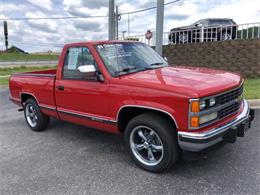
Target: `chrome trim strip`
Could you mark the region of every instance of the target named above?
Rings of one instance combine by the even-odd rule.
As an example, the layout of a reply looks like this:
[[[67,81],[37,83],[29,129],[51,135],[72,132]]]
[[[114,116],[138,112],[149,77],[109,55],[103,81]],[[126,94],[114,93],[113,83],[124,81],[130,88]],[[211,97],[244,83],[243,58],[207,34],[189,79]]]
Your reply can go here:
[[[66,111],[61,109],[57,109],[57,110],[56,109],[56,107],[51,106],[43,104],[39,104],[38,100],[37,99],[33,94],[27,92],[24,92],[20,93],[20,98],[22,94],[25,94],[30,95],[34,97],[38,105],[42,108],[51,110],[55,110],[62,113],[71,115],[76,117],[80,117],[89,118],[87,119],[91,120],[104,123],[111,124],[116,124],[117,122],[117,121],[105,119],[104,118],[96,117],[89,115],[84,114],[80,114],[70,111]]]
[[[76,113],[72,111],[68,111],[61,109],[57,109],[58,112],[69,115],[76,117],[81,117],[85,118],[89,120],[100,122],[110,124],[116,124],[117,122],[117,121],[106,119],[98,117],[85,114],[82,114]]]
[[[153,110],[162,112],[170,116],[173,120],[175,124],[177,129],[179,128],[177,123],[174,117],[168,112],[164,110],[157,108],[146,106],[137,105],[133,105],[129,104],[130,105],[124,105],[120,107],[117,113],[116,121],[118,121],[119,117],[119,115],[122,109],[128,107],[132,107],[141,108]]]
[[[10,96],[9,95],[9,100],[21,103],[21,99]]]
[[[51,77],[53,78],[57,75],[51,74],[43,74],[29,73],[15,73],[10,76],[29,76],[44,77]]]
[[[48,105],[42,104],[39,105],[39,106],[44,109],[53,110],[51,111],[56,111],[56,107]]]
[[[178,132],[178,136],[185,138],[196,139],[208,139],[212,137],[222,133],[229,129],[234,127],[245,120],[248,119],[249,115],[249,110],[250,110],[248,102],[244,99],[243,102],[243,110],[235,119],[228,123],[219,127],[211,129],[206,132],[201,133],[185,132]]]
[[[227,91],[222,92],[214,95],[208,96],[201,98],[200,99],[200,100],[207,99],[215,97],[226,94],[227,93],[234,91],[240,88],[244,83],[244,81],[242,81],[240,85],[238,87],[231,89]]]
[[[209,114],[220,111],[221,110],[236,103],[237,103],[239,102],[235,99],[232,100],[224,104],[218,105],[220,106],[213,107],[207,110],[203,110],[197,113],[192,113],[191,111],[190,115],[191,117],[193,116],[197,116],[201,117],[201,116]]]
[[[194,128],[196,127],[191,127],[190,120],[192,112],[191,111],[191,102],[196,101],[200,101],[200,99],[196,98],[192,99],[189,99],[189,103],[188,108],[189,109],[188,112],[188,129],[190,130],[194,130],[199,128],[200,127]]]

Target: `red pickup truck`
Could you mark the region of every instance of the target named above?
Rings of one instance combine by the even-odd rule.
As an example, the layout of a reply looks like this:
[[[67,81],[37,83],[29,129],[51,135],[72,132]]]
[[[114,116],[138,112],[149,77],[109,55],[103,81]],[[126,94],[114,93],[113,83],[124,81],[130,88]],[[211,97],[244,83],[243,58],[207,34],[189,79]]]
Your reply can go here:
[[[30,128],[35,131],[41,131],[47,128],[50,117],[102,130],[107,132],[124,135],[125,145],[134,161],[144,169],[154,172],[160,172],[169,168],[179,159],[182,151],[188,151],[197,152],[203,150],[223,141],[235,142],[237,137],[243,137],[245,131],[249,128],[255,114],[249,107],[247,101],[243,99],[243,80],[239,75],[223,71],[202,68],[169,66],[167,62],[150,47],[140,42],[122,41],[99,41],[91,42],[76,43],[65,45],[59,59],[57,70],[52,70],[13,74],[10,78],[10,100],[20,106],[19,110],[24,112],[25,119]]]

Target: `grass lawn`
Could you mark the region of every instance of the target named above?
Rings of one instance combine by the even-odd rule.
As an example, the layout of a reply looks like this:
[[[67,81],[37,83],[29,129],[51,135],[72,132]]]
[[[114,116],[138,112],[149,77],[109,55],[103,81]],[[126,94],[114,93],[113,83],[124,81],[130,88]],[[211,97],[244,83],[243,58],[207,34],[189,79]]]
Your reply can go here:
[[[24,67],[6,68],[0,68],[0,85],[8,85],[8,83],[9,75],[13,73],[20,72],[27,72],[41,70],[46,70],[56,68],[54,67],[50,67],[47,66],[43,67]],[[244,91],[244,97],[247,99],[260,99],[260,78],[255,78],[257,79],[246,79],[244,85],[245,90]]]
[[[21,67],[5,68],[0,68],[0,76],[5,75],[9,75],[13,73],[22,72],[27,72],[41,70],[55,69],[57,67],[53,66],[49,66],[33,67],[29,67],[21,66]]]
[[[244,85],[244,97],[247,99],[260,99],[260,78],[256,78],[258,79],[246,79]]]
[[[9,77],[10,74],[14,73],[23,72],[27,72],[41,70],[55,69],[57,67],[53,66],[50,67],[50,66],[33,67],[26,67],[20,66],[22,67],[6,68],[0,68],[0,85],[8,85]]]
[[[47,60],[58,60],[59,55],[42,54],[43,55],[37,54],[25,54],[9,53],[0,53],[0,61],[30,61]]]
[[[5,85],[8,85],[8,82],[9,76],[5,77],[0,77],[0,86],[3,85],[1,86]]]

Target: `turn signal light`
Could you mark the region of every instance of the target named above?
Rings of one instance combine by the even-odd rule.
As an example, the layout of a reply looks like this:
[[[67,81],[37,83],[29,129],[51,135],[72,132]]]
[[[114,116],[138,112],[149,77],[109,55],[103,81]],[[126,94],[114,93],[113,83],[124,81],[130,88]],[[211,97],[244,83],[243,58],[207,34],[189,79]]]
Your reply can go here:
[[[195,101],[191,102],[191,111],[194,112],[199,112],[200,110],[200,103],[198,101]]]
[[[193,116],[195,117],[191,117],[190,120],[190,126],[193,127],[198,127],[199,125],[199,117],[197,116]]]

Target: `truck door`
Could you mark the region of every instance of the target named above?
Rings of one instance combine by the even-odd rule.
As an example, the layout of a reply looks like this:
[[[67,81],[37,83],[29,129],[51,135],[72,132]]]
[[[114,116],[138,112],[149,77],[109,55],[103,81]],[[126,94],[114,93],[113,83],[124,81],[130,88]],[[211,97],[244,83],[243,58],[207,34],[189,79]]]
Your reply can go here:
[[[78,123],[89,126],[98,126],[94,123],[105,123],[110,121],[108,117],[108,86],[105,82],[101,82],[96,79],[95,72],[82,72],[79,67],[85,66],[94,65],[96,70],[98,67],[90,51],[87,47],[72,47],[67,50],[65,57],[62,73],[61,79],[56,80],[55,89],[55,94],[57,109],[60,118],[68,121]]]

